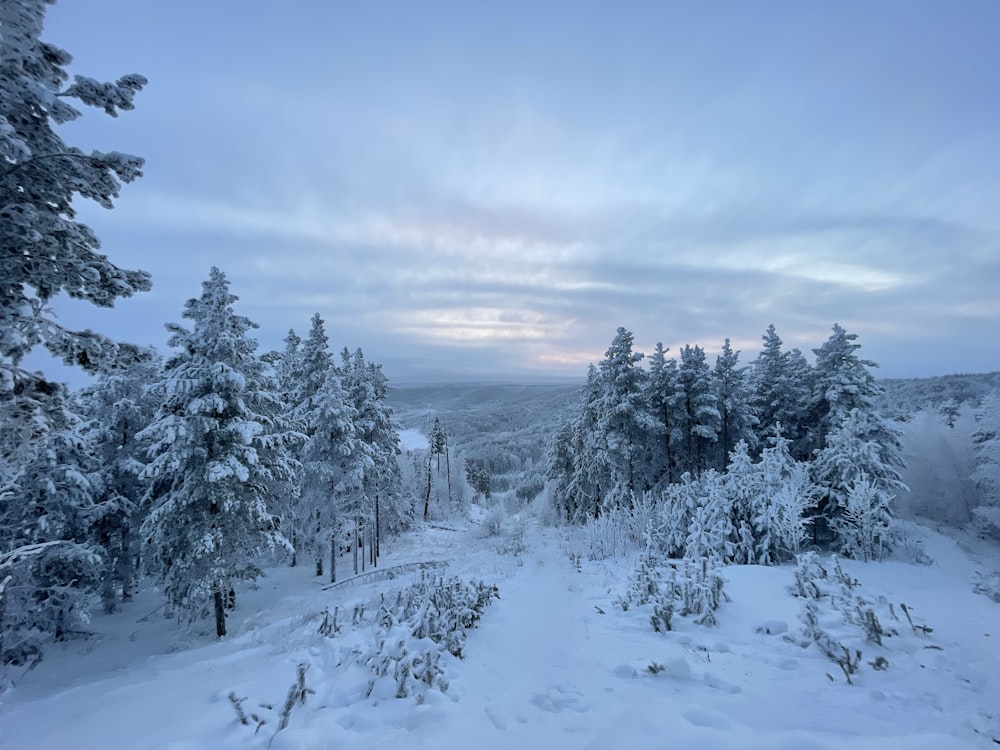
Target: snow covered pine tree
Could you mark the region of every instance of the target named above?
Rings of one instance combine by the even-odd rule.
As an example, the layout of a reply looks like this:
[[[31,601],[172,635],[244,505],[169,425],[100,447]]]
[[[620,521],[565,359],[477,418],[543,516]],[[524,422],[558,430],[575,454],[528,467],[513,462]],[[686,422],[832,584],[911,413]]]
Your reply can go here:
[[[138,435],[147,443],[150,460],[143,474],[152,481],[146,499],[152,507],[141,529],[151,553],[146,559],[163,584],[168,601],[193,619],[207,612],[209,600],[214,604],[217,635],[226,635],[224,597],[234,579],[253,580],[262,574],[255,561],[263,550],[289,546],[269,508],[269,493],[279,483],[294,482],[297,466],[288,456],[288,448],[301,437],[298,433],[278,431],[271,416],[278,398],[264,374],[264,364],[255,354],[257,343],[246,334],[257,325],[232,311],[235,298],[223,273],[214,267],[200,297],[188,300],[183,316],[194,323],[191,329],[169,323],[170,345],[178,350],[165,364],[163,379],[153,387],[162,400],[153,423]]]
[[[64,391],[38,374],[25,371],[21,365],[27,353],[40,344],[66,362],[93,371],[131,351],[92,331],[72,331],[57,323],[47,305],[61,292],[100,306],[111,307],[117,299],[151,288],[148,273],[120,269],[98,251],[100,243],[90,228],[74,220],[73,199],[79,195],[111,209],[121,184],[140,176],[143,159],[115,152],[86,152],[66,145],[53,127],[78,118],[82,113],[68,102],[72,99],[115,116],[119,111],[132,109],[134,96],[147,82],[141,75],[127,75],[110,84],[79,76],[68,87],[66,68],[72,57],[65,51],[40,39],[47,6],[46,0],[3,0],[0,4],[0,523],[8,532],[0,543],[0,639],[10,632],[4,609],[3,581],[16,575],[21,589],[81,581],[76,564],[62,565],[62,561],[96,557],[89,548],[72,539],[51,538],[47,543],[18,546],[34,532],[13,527],[8,515],[24,502],[21,483],[30,464],[37,461],[54,432],[63,429]],[[42,629],[52,634],[58,625],[49,622]],[[44,569],[45,582],[35,574]]]

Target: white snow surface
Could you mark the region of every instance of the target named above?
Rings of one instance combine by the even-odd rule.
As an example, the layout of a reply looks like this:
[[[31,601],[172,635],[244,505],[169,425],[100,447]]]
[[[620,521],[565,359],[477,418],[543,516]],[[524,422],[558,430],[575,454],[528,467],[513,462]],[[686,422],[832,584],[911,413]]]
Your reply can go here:
[[[153,591],[113,615],[94,614],[95,638],[55,646],[36,669],[12,675],[15,686],[0,697],[0,748],[81,750],[165,750],[415,748],[490,750],[504,748],[668,748],[791,750],[996,748],[1000,737],[1000,605],[971,591],[975,572],[990,564],[939,533],[913,525],[909,531],[933,562],[842,563],[846,572],[860,580],[862,594],[905,603],[917,621],[933,628],[932,634],[915,633],[907,625],[882,648],[857,640],[865,658],[851,686],[838,667],[811,646],[803,648],[784,637],[799,634],[799,601],[787,593],[794,567],[730,567],[725,570],[727,601],[717,612],[719,625],[705,628],[677,616],[671,633],[654,633],[645,607],[624,611],[612,603],[625,589],[635,558],[572,562],[568,552],[582,548],[581,530],[541,528],[529,520],[522,553],[505,550],[504,538],[487,538],[475,523],[421,528],[393,542],[379,568],[419,561],[448,561],[444,574],[495,583],[501,591],[467,639],[464,660],[446,655],[447,692],[429,691],[426,701],[365,696],[371,673],[354,661],[350,650],[372,638],[372,626],[359,625],[332,639],[317,635],[318,612],[338,606],[348,625],[353,607],[364,600],[374,612],[380,592],[394,591],[415,573],[388,580],[371,575],[328,589],[305,568],[273,567],[255,590],[241,591],[225,640],[211,638],[211,622],[184,629],[161,613]],[[310,663],[305,683],[316,692],[294,708],[288,728],[276,733],[275,719],[300,662]],[[258,734],[238,722],[227,695],[245,696],[248,713],[266,701],[276,708]],[[881,654],[890,666],[878,672],[867,664]]]

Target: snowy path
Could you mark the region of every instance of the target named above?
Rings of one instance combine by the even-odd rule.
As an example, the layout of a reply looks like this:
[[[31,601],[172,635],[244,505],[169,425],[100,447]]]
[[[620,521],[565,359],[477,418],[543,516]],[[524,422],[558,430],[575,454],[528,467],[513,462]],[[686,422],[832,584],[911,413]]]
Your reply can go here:
[[[571,584],[576,575],[565,555],[549,554],[553,539],[531,538],[522,569],[502,588],[501,601],[495,603],[479,629],[469,636],[467,662],[460,682],[454,683],[455,694],[471,716],[481,715],[479,736],[487,747],[509,747],[529,741],[553,748],[552,741],[557,734],[586,732],[590,728],[586,716],[594,707],[596,688],[607,683],[608,671],[601,661],[604,645],[591,640],[591,621],[600,615]]]

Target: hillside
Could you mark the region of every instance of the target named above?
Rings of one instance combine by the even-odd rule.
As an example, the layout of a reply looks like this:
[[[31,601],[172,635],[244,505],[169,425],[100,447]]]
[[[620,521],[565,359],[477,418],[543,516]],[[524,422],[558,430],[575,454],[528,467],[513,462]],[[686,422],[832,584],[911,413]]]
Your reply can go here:
[[[1,745],[21,750],[78,749],[180,750],[370,748],[661,748],[765,748],[950,750],[993,747],[1000,736],[996,603],[971,590],[981,560],[940,534],[909,526],[911,548],[921,550],[920,562],[899,559],[878,564],[842,563],[865,598],[894,604],[898,619],[883,622],[897,633],[875,646],[828,603],[823,605],[824,627],[863,657],[852,682],[800,632],[803,600],[791,595],[794,567],[728,567],[724,572],[726,597],[711,628],[677,615],[671,632],[653,632],[648,604],[624,611],[614,603],[626,590],[635,565],[634,550],[601,560],[588,560],[586,531],[522,526],[508,519],[504,533],[488,538],[474,522],[447,529],[422,528],[397,541],[385,565],[434,560],[448,562],[433,575],[485,581],[500,591],[465,641],[461,660],[445,652],[439,662],[442,680],[397,699],[393,666],[382,679],[361,662],[382,635],[380,602],[392,601],[420,576],[410,572],[389,580],[363,578],[328,589],[300,569],[276,568],[238,605],[230,638],[215,642],[154,613],[155,597],[135,602],[119,615],[94,617],[95,638],[83,649],[72,643],[17,681],[17,688],[0,709]],[[306,703],[293,702],[287,728],[277,732],[281,709],[298,664],[305,664]],[[240,724],[230,701],[230,692],[266,724]],[[340,632],[320,635],[323,612],[338,610]],[[414,653],[430,653],[432,642],[399,636]],[[912,629],[899,610],[902,601],[917,627]],[[871,667],[881,656],[887,668]]]

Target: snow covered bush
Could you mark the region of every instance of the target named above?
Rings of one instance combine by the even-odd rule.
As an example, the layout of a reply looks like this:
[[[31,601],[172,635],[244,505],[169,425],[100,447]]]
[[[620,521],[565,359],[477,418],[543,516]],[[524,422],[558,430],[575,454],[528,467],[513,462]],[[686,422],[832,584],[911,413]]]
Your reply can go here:
[[[845,572],[835,555],[826,566],[821,563],[815,552],[800,555],[794,574],[795,582],[789,589],[790,593],[803,599],[799,617],[806,641],[799,645],[815,644],[820,651],[841,668],[848,683],[852,683],[852,675],[856,674],[861,664],[862,653],[857,644],[862,641],[876,647],[885,647],[888,639],[901,636],[897,625],[902,622],[896,607],[883,597],[868,598],[859,594],[860,582]],[[914,621],[912,611],[904,602],[897,607],[916,636],[928,636],[934,629]],[[869,663],[874,669],[882,670],[888,668],[889,662],[885,655],[879,655]]]
[[[863,474],[859,478],[850,482],[842,514],[836,521],[834,525],[843,552],[851,557],[860,558],[866,561],[882,559],[884,553],[891,548],[891,540],[894,528],[893,516],[889,506],[893,496]]]
[[[371,649],[356,652],[358,662],[370,668],[374,672],[366,694],[378,697],[414,697],[421,703],[428,689],[447,690],[442,659],[444,652],[462,659],[467,631],[476,626],[487,605],[500,596],[497,587],[480,582],[473,584],[457,579],[432,579],[422,574],[420,580],[389,598],[381,598]]]
[[[994,571],[989,574],[977,573],[976,581],[973,588],[974,592],[988,597],[1000,605],[1000,571]]]

